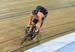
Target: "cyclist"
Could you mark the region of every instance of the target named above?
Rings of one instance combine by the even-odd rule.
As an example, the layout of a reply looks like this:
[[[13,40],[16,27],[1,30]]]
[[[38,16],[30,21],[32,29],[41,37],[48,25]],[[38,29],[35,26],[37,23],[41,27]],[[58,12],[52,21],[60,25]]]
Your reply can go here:
[[[44,21],[47,16],[48,12],[46,8],[42,6],[37,6],[35,10],[33,10],[29,19],[29,24],[28,28],[31,24],[32,25],[36,24],[37,30],[36,28],[35,32],[39,32],[39,31],[42,26]]]

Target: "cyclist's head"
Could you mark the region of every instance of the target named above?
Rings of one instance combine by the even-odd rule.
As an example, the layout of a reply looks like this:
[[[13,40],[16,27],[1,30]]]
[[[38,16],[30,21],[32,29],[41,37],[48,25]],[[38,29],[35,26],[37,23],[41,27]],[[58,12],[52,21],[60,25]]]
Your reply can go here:
[[[38,11],[37,10],[33,10],[32,13],[33,15],[37,15]]]

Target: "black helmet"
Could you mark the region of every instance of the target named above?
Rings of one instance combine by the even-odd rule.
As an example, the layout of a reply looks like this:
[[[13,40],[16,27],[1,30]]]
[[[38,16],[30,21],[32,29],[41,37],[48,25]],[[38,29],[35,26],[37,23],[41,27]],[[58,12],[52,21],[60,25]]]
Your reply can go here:
[[[33,15],[37,15],[38,11],[37,10],[33,10],[32,13]]]

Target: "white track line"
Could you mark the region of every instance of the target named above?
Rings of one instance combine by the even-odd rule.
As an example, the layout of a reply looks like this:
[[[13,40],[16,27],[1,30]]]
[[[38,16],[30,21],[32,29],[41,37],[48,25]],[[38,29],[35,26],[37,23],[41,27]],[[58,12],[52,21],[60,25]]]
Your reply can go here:
[[[42,44],[38,46],[37,46],[23,52],[54,52],[64,46],[74,41],[75,41],[75,32],[74,32],[72,33],[71,33],[61,37],[55,39]]]

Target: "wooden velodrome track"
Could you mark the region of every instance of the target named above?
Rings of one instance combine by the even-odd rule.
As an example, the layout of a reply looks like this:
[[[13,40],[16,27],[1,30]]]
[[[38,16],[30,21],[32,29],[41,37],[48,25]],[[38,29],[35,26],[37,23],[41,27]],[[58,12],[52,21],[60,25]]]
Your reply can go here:
[[[75,1],[73,0],[66,1],[64,0],[64,2],[57,0],[50,0],[46,1],[40,0],[42,1],[36,0],[30,0],[32,1],[28,0],[18,0],[20,1],[14,0],[1,0],[0,3],[0,52],[9,52],[14,51],[14,50],[19,48],[21,46],[20,43],[25,34],[24,35],[24,30],[28,22],[28,18],[30,14],[30,13],[37,5],[41,5],[45,6],[48,10],[49,12],[48,17],[47,17],[43,27],[41,29],[40,35],[33,40],[34,41],[28,42],[27,41],[27,46],[24,46],[23,49],[25,50],[34,46],[30,46],[34,44],[35,47],[36,45],[40,44],[39,41],[40,41],[44,41],[42,42],[42,43],[47,41],[50,40],[50,39],[47,38],[55,37],[53,36],[59,35],[60,37],[61,33],[70,32],[68,31],[73,31],[75,29],[74,25],[75,27],[75,17],[74,19],[75,15]],[[45,41],[42,40],[46,40],[44,39],[48,39],[48,40]],[[18,51],[21,52],[23,51]]]

